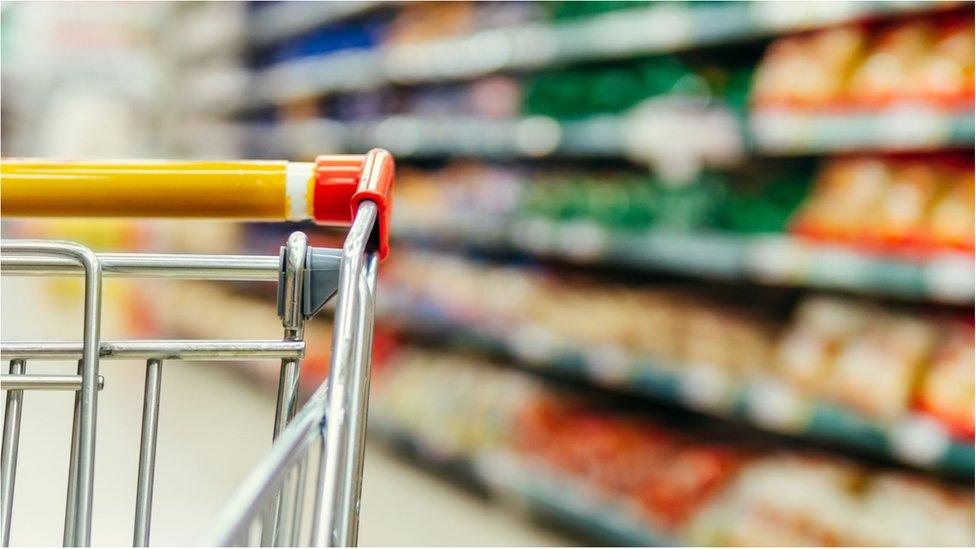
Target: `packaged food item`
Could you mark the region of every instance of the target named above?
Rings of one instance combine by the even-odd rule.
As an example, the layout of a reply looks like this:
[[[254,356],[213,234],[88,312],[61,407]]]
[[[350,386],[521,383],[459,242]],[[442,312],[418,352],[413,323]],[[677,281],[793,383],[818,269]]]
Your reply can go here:
[[[796,215],[792,223],[795,231],[831,238],[853,240],[859,237],[870,218],[865,217],[864,212],[877,210],[882,200],[890,179],[889,167],[880,159],[840,159],[829,163],[818,178],[812,194]]]
[[[972,332],[945,339],[942,315],[930,316],[850,298],[815,296],[800,300],[791,318],[783,321],[759,300],[748,307],[687,287],[639,287],[510,266],[491,265],[444,254],[407,252],[390,261],[382,276],[386,289],[378,305],[382,318],[406,330],[422,328],[424,320],[461,325],[531,363],[577,364],[597,379],[636,380],[644,373],[691,376],[701,369],[720,376],[731,389],[778,378],[813,400],[833,403],[862,416],[894,425],[922,409],[960,437],[972,431],[972,414],[964,403],[973,399],[972,384],[956,383],[967,375],[963,362],[972,352]]]
[[[923,362],[929,357],[934,339],[934,332],[928,323],[906,316],[880,313],[875,315],[862,330],[854,333],[839,349],[831,370],[820,385],[824,394],[837,401],[868,416],[886,420],[894,420],[904,415],[910,403],[910,397]]]
[[[470,33],[475,27],[475,5],[467,2],[440,2],[436,4],[413,3],[406,6],[400,11],[387,28],[384,40],[385,45],[399,46],[426,42]]]
[[[933,416],[961,436],[972,437],[974,433],[974,371],[974,363],[973,324],[964,322],[948,322],[942,325],[941,341],[937,345],[928,370],[922,382],[918,396],[918,405],[924,412]]]
[[[803,302],[798,306],[788,329],[783,333],[776,346],[776,368],[779,373],[799,387],[809,391],[818,387],[820,382],[831,373],[833,362],[843,343],[848,337],[862,328],[867,321],[869,313],[866,308],[839,299],[823,298],[812,298]]]
[[[890,182],[882,199],[878,215],[867,227],[866,236],[884,242],[901,243],[916,237],[921,230],[942,183],[940,173],[931,166],[919,163],[910,163],[902,165],[893,165]]]
[[[700,443],[679,449],[665,465],[641,484],[638,498],[654,522],[667,532],[684,527],[693,516],[724,488],[733,477],[744,460],[743,452],[730,447]]]
[[[834,240],[885,253],[903,254],[913,257],[928,255],[944,249],[971,250],[973,239],[973,169],[971,161],[958,154],[934,154],[881,157],[856,157],[831,160],[822,169],[810,194],[790,221],[791,232],[822,239]]]
[[[456,353],[402,347],[387,357],[387,363],[376,370],[370,411],[380,425],[393,428],[425,446],[425,450],[442,457],[476,460],[504,455],[509,468],[522,468],[527,477],[542,477],[618,509],[638,510],[634,515],[653,533],[688,545],[881,546],[964,546],[973,544],[973,503],[971,489],[954,487],[922,475],[878,469],[818,452],[761,445],[691,425],[678,426],[622,411],[579,394],[565,392],[547,386],[514,369],[500,368],[498,363]],[[509,469],[509,481],[520,478]]]
[[[881,32],[870,52],[851,77],[849,91],[850,95],[859,97],[870,103],[881,104],[896,98],[899,93],[916,94],[921,90],[912,81],[927,52],[933,46],[934,30],[927,22],[918,21],[899,25]]]
[[[922,102],[938,108],[967,108],[972,105],[973,85],[973,24],[971,13],[909,19],[880,25],[860,24],[822,30],[803,35],[781,37],[771,44],[757,69],[751,99],[756,108],[780,108],[823,111],[854,107],[867,110],[882,108],[897,104]]]
[[[972,250],[975,230],[974,224],[974,176],[972,168],[947,175],[945,185],[940,195],[937,196],[925,223],[929,241],[936,245],[942,245],[958,248]]]
[[[707,78],[705,72],[720,72],[723,77],[729,78],[728,69],[711,67],[693,67],[674,56],[661,56],[646,60],[619,62],[590,67],[574,67],[531,75],[525,82],[522,107],[523,114],[551,116],[560,119],[576,119],[603,114],[621,113],[648,99],[666,96],[701,98],[722,94],[726,91],[735,92],[732,87],[727,90],[711,83],[716,80]]]
[[[433,352],[412,348],[399,348],[388,356],[373,380],[370,412],[379,424],[410,432],[443,455],[467,457],[489,454],[508,447],[512,427],[522,408],[541,388],[533,379],[514,371],[499,369],[495,364],[454,353]]]
[[[828,29],[809,36],[785,37],[771,44],[757,71],[752,94],[755,102],[765,105],[823,104],[846,94],[845,85],[854,65],[862,58],[868,35],[864,28],[851,26]]]
[[[401,229],[413,233],[435,234],[444,238],[461,238],[457,233],[469,229],[468,238],[496,239],[503,235],[497,229],[517,222],[539,220],[553,224],[581,223],[607,232],[666,231],[672,232],[711,231],[746,233],[767,233],[783,231],[809,186],[809,176],[805,170],[781,170],[750,174],[741,181],[716,173],[703,173],[692,181],[677,185],[663,178],[619,169],[568,173],[564,170],[516,169],[464,162],[436,171],[412,170],[401,177],[397,223]],[[479,223],[490,225],[478,231]]]
[[[973,95],[973,80],[974,52],[973,47],[974,37],[972,24],[964,21],[958,21],[947,25],[938,31],[935,42],[928,55],[918,64],[913,81],[920,87],[917,93],[923,96],[927,94],[937,98],[960,98]]]
[[[972,543],[972,531],[973,511],[969,504],[971,497],[957,490],[931,482],[927,482],[916,476],[902,473],[886,472],[871,476],[861,491],[856,520],[850,520],[850,529],[845,541],[853,545],[877,545],[910,546],[918,545],[947,546]]]

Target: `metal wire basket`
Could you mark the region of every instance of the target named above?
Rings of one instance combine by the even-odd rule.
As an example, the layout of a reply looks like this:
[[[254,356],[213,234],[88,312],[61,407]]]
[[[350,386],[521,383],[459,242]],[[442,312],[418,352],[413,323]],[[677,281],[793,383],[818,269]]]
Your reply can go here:
[[[313,163],[263,162],[102,162],[2,161],[0,194],[5,216],[177,217],[302,220],[350,227],[342,249],[312,248],[303,232],[292,233],[278,256],[123,254],[97,254],[80,244],[60,241],[14,240],[2,241],[0,271],[5,276],[84,276],[84,322],[82,342],[0,343],[0,358],[9,361],[9,373],[1,376],[6,395],[2,448],[2,542],[9,545],[24,391],[37,390],[74,391],[75,399],[63,536],[65,546],[91,545],[98,396],[103,384],[98,362],[107,359],[143,359],[146,369],[133,539],[134,546],[149,545],[162,368],[166,360],[281,359],[272,446],[219,514],[203,542],[209,545],[355,545],[357,540],[377,264],[388,253],[388,224],[394,175],[392,156],[378,148],[365,155],[322,156]],[[278,311],[284,333],[281,340],[188,340],[102,341],[100,335],[102,280],[104,276],[232,281],[266,280],[278,283]],[[300,362],[305,352],[304,323],[334,296],[336,307],[329,377],[297,411]],[[77,371],[60,375],[30,374],[31,360],[77,361]]]

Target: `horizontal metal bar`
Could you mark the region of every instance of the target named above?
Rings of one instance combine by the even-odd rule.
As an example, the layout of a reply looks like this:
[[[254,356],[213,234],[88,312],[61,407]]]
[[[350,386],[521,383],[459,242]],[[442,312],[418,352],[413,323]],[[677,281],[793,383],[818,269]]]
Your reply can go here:
[[[256,280],[277,281],[281,262],[278,256],[168,254],[106,253],[97,255],[103,274],[107,276],[251,281]],[[48,276],[81,275],[83,271],[78,263],[66,258],[16,256],[11,254],[0,259],[0,273],[7,275],[30,276]]]
[[[100,358],[115,359],[158,359],[163,360],[186,359],[196,359],[219,360],[223,359],[300,358],[304,357],[305,341],[257,340],[127,340],[129,341],[101,342],[99,352]],[[0,344],[0,360],[20,359],[80,359],[83,345],[79,342],[24,342]]]
[[[0,374],[0,390],[80,390],[82,383],[82,375],[54,375],[40,374],[16,375]],[[100,391],[104,386],[104,377],[99,375],[97,385]]]

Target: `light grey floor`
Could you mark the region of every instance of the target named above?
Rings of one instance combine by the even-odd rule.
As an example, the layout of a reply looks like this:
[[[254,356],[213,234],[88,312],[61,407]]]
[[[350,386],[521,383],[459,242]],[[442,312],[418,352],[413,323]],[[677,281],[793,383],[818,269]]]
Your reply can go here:
[[[190,545],[203,534],[210,520],[267,446],[273,417],[273,392],[240,374],[231,363],[181,363],[173,361],[164,365],[152,537],[153,545]],[[362,545],[563,545],[573,542],[552,532],[538,529],[507,509],[482,502],[390,456],[384,449],[370,445],[367,451],[360,541]],[[25,395],[12,539],[12,545],[60,545],[62,530],[72,394],[35,392]],[[101,368],[107,384],[100,395],[97,448],[93,540],[96,545],[130,545],[144,373],[143,363],[103,361]],[[70,304],[81,296],[43,279],[5,279],[1,282],[3,340],[80,339],[80,310]],[[123,320],[110,305],[106,307],[103,334],[104,339],[124,337]],[[63,363],[28,363],[29,372],[69,372],[74,366]],[[67,301],[57,301],[55,291]]]

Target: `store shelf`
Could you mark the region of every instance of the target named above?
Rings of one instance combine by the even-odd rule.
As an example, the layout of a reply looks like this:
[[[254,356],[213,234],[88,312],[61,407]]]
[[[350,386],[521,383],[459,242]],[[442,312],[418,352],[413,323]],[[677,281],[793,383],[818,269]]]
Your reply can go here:
[[[760,109],[751,113],[749,123],[753,146],[757,151],[765,154],[792,155],[856,151],[913,151],[952,147],[972,147],[974,135],[974,114],[971,108],[960,111],[913,103],[874,111],[808,112],[785,109]]]
[[[309,121],[240,125],[250,142],[261,150],[301,158],[314,156],[324,150],[359,151],[378,146],[388,149],[399,158],[477,157],[499,159],[560,157],[624,159],[639,163],[667,163],[666,153],[677,154],[666,143],[640,138],[675,129],[655,126],[655,121],[646,117],[608,114],[571,121],[560,121],[544,116],[491,119],[469,116],[394,115],[383,119],[347,122],[321,118]],[[721,106],[687,115],[681,139],[690,143],[679,152],[703,164],[703,157],[722,167],[736,165],[748,148],[763,154],[816,154],[844,150],[877,151],[922,151],[937,148],[971,146],[975,130],[972,113],[941,113],[920,107],[897,113],[875,113],[868,115],[803,116],[787,114],[760,114],[750,120],[753,135],[748,137],[751,143],[742,143],[742,122]],[[719,118],[726,121],[718,126],[713,122]]]
[[[635,357],[621,349],[581,349],[559,343],[542,329],[523,326],[504,329],[474,323],[441,310],[435,303],[402,303],[394,288],[385,288],[387,308],[383,309],[384,319],[409,335],[436,335],[462,346],[513,359],[529,368],[611,389],[667,402],[708,414],[749,424],[768,431],[831,442],[921,468],[963,478],[972,477],[975,460],[973,444],[954,439],[935,421],[916,415],[910,415],[895,423],[884,423],[866,418],[851,410],[798,393],[783,382],[770,378],[742,382],[730,379],[723,370],[705,365],[673,364],[647,357]]]
[[[239,4],[205,3],[184,3],[178,5],[175,11],[173,24],[176,30],[162,37],[181,63],[196,69],[201,65],[205,66],[215,59],[236,59],[247,39],[245,8]]]
[[[532,23],[481,31],[465,37],[402,45],[373,50],[348,50],[325,56],[305,58],[280,64],[256,75],[257,93],[251,104],[280,103],[311,96],[388,85],[466,79],[497,72],[530,70],[567,63],[601,60],[670,52],[697,47],[729,43],[896,13],[931,9],[936,6],[922,2],[756,3],[734,2],[690,6],[670,3],[619,11],[560,24]],[[267,31],[272,37],[282,33]]]
[[[287,154],[293,158],[311,157],[325,150],[363,151],[373,147],[384,147],[399,158],[414,158],[458,156],[504,158],[541,157],[552,155],[596,157],[620,157],[623,153],[623,119],[616,116],[602,116],[576,122],[560,122],[542,116],[494,120],[475,117],[450,116],[440,117],[397,115],[380,120],[343,123],[327,119],[285,123],[275,126],[250,126],[250,132],[260,149]]]
[[[771,284],[836,289],[955,304],[971,304],[974,299],[974,272],[973,255],[965,252],[945,251],[924,260],[912,260],[869,254],[844,245],[813,242],[785,235],[738,235],[726,233],[672,233],[657,231],[611,231],[591,222],[556,222],[543,219],[510,219],[500,215],[488,216],[463,211],[454,216],[431,216],[429,212],[413,212],[404,206],[395,220],[394,233],[397,237],[419,242],[468,247],[489,251],[512,251],[541,257],[556,258],[579,264],[603,264],[719,279],[751,281]]]
[[[279,2],[265,6],[259,5],[252,17],[260,23],[252,25],[250,37],[253,43],[260,46],[287,39],[324,25],[361,14],[371,9],[381,6],[386,2],[367,0],[345,0],[337,2]]]
[[[520,499],[528,511],[572,525],[575,530],[597,540],[616,546],[675,546],[680,544],[674,540],[656,533],[631,510],[605,496],[599,495],[578,481],[554,474],[539,467],[531,468],[510,455],[476,456],[461,456],[443,452],[421,436],[399,426],[392,420],[371,414],[369,425],[370,435],[384,442],[410,459],[421,462],[454,480],[467,484],[475,491],[484,491],[495,497]]]

